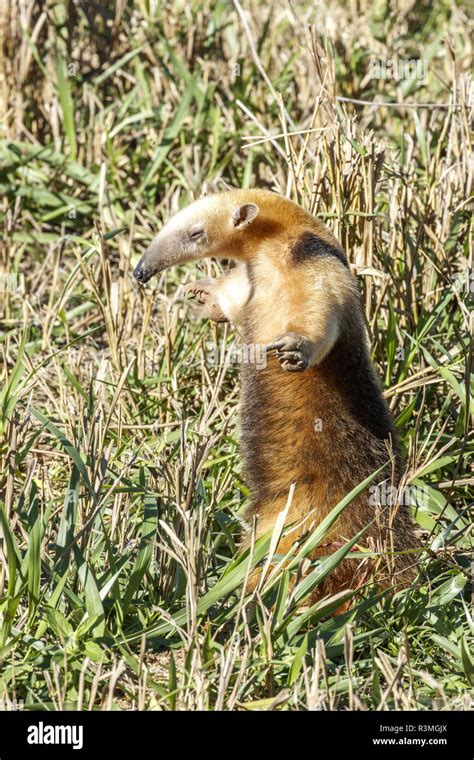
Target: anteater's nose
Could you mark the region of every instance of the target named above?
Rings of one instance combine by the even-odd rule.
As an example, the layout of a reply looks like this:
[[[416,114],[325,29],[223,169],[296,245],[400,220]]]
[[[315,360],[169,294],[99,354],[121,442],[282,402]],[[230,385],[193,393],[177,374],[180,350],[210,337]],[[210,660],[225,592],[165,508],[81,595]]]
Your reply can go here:
[[[151,276],[148,271],[141,261],[140,261],[134,271],[134,276],[140,283],[145,284]]]

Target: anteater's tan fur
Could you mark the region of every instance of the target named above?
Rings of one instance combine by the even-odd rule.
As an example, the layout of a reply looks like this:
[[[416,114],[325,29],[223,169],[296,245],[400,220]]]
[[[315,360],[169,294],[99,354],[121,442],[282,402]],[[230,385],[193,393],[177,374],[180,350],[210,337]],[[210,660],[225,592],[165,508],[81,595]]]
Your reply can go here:
[[[357,287],[338,242],[318,220],[284,198],[262,190],[226,192],[195,203],[163,229],[142,259],[136,273],[143,280],[169,265],[209,255],[234,259],[239,265],[229,276],[203,285],[205,292],[199,294],[209,316],[216,319],[230,319],[240,328],[244,343],[270,344],[280,336],[295,333],[308,339],[312,351],[310,365],[302,371],[285,371],[276,355],[270,351],[266,368],[244,363],[242,370],[242,443],[246,474],[254,498],[246,516],[258,515],[258,536],[270,529],[286,503],[291,483],[297,486],[286,522],[298,526],[280,542],[279,552],[287,551],[296,538],[311,530],[347,493],[382,465],[389,463],[382,478],[397,484],[400,476],[400,461],[395,430],[369,356]],[[371,524],[361,543],[382,553],[376,569],[379,584],[406,583],[413,577],[415,538],[414,528],[406,508],[373,507],[366,491],[347,508],[316,555],[332,552],[365,526]],[[374,561],[344,560],[325,582],[319,593],[331,593],[359,585],[375,565]],[[197,227],[205,229],[205,236],[197,248],[181,242],[183,229]],[[243,220],[250,207],[250,221],[238,226],[239,212]],[[199,283],[190,290],[199,291]]]

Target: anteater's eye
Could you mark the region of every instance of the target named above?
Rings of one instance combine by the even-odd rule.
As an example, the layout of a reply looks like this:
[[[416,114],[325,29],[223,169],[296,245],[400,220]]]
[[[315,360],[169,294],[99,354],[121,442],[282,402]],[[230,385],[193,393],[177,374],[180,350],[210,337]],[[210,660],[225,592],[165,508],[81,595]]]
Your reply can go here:
[[[189,231],[189,238],[194,241],[195,241],[201,238],[204,234],[204,230],[201,228]]]

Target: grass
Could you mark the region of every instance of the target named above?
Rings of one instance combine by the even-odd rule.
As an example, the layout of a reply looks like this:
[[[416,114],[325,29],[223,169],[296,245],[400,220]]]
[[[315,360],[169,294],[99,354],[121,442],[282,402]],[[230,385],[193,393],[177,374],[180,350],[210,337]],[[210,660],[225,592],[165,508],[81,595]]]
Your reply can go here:
[[[470,709],[474,679],[470,594],[472,538],[471,325],[472,276],[469,64],[472,44],[465,3],[396,2],[329,4],[320,19],[312,4],[199,2],[168,6],[139,0],[111,5],[13,0],[0,21],[1,44],[7,55],[0,61],[2,237],[0,460],[0,706],[46,709],[280,709]],[[226,357],[236,337],[231,328],[207,322],[176,292],[179,283],[193,278],[193,267],[163,274],[152,288],[139,289],[130,272],[160,224],[204,189],[266,186],[292,198],[326,222],[342,241],[360,285],[374,358],[399,429],[406,461],[405,481],[424,497],[412,507],[422,538],[416,584],[391,596],[368,585],[350,595],[350,610],[337,614],[342,599],[329,599],[308,608],[307,595],[358,541],[307,567],[308,542],[298,546],[287,569],[269,567],[256,593],[245,593],[245,580],[252,566],[272,556],[276,535],[263,537],[248,556],[236,552],[248,492],[241,476],[238,449],[238,371]],[[400,80],[367,75],[372,61],[424,59],[427,76]],[[322,525],[310,541],[322,541],[328,525]]]

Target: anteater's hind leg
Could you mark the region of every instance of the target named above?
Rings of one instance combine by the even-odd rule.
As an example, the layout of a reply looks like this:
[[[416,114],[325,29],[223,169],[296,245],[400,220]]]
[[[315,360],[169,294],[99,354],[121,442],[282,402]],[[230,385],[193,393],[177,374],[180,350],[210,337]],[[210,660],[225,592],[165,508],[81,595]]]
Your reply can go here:
[[[312,503],[322,503],[321,494],[319,500],[317,487],[309,486],[308,490],[300,489],[299,499],[297,489],[294,500],[290,507],[285,521],[288,531],[279,541],[276,551],[277,555],[285,555],[299,538],[303,543],[325,516],[326,512],[321,513],[309,507]],[[344,558],[312,593],[307,602],[313,604],[322,598],[346,591],[357,589],[369,580],[373,574],[376,564],[372,557],[357,559]],[[288,497],[282,496],[263,503],[256,503],[249,508],[246,515],[248,523],[252,522],[253,517],[257,515],[256,539],[272,530],[279,515],[286,505]],[[338,520],[322,540],[321,544],[308,555],[308,560],[314,560],[331,555],[343,546],[352,537],[351,522],[345,515],[346,519]],[[257,568],[251,574],[247,587],[248,591],[253,591],[261,578],[261,569]],[[248,548],[251,539],[248,534],[241,544],[243,549]],[[354,547],[353,551],[357,551],[359,547]],[[313,568],[308,568],[304,572],[308,572]]]
[[[291,548],[295,545],[295,551],[290,555],[289,562],[297,552],[300,547],[296,545],[299,538],[305,539],[312,531],[319,521],[315,512],[308,507],[308,502],[301,494],[299,499],[296,494],[286,516],[284,531],[278,542],[275,552],[281,558],[289,552]],[[286,494],[277,496],[270,500],[256,502],[250,506],[246,514],[246,521],[250,526],[256,516],[256,540],[266,534],[271,533],[280,514],[286,508],[288,497]],[[257,568],[251,574],[247,586],[247,591],[253,591],[259,583],[261,576],[261,568]],[[241,549],[245,550],[250,546],[251,536],[249,532],[242,541]],[[308,558],[313,559],[313,555]]]
[[[356,590],[369,580],[373,575],[375,564],[372,559],[356,560],[344,558],[309,596],[305,603],[313,604],[325,597],[329,597],[345,591]],[[331,555],[345,543],[336,539],[333,534],[332,539],[317,548],[308,556],[308,560],[314,560]],[[275,552],[280,555],[286,555],[295,542],[295,536],[291,534],[283,537],[279,542]],[[262,568],[258,568],[251,572],[246,588],[248,592],[252,592],[257,586],[261,577]],[[300,578],[314,569],[314,564],[304,569]],[[337,612],[342,612],[350,606],[350,601],[337,609]],[[295,574],[290,580],[290,589],[294,585],[297,575]]]

